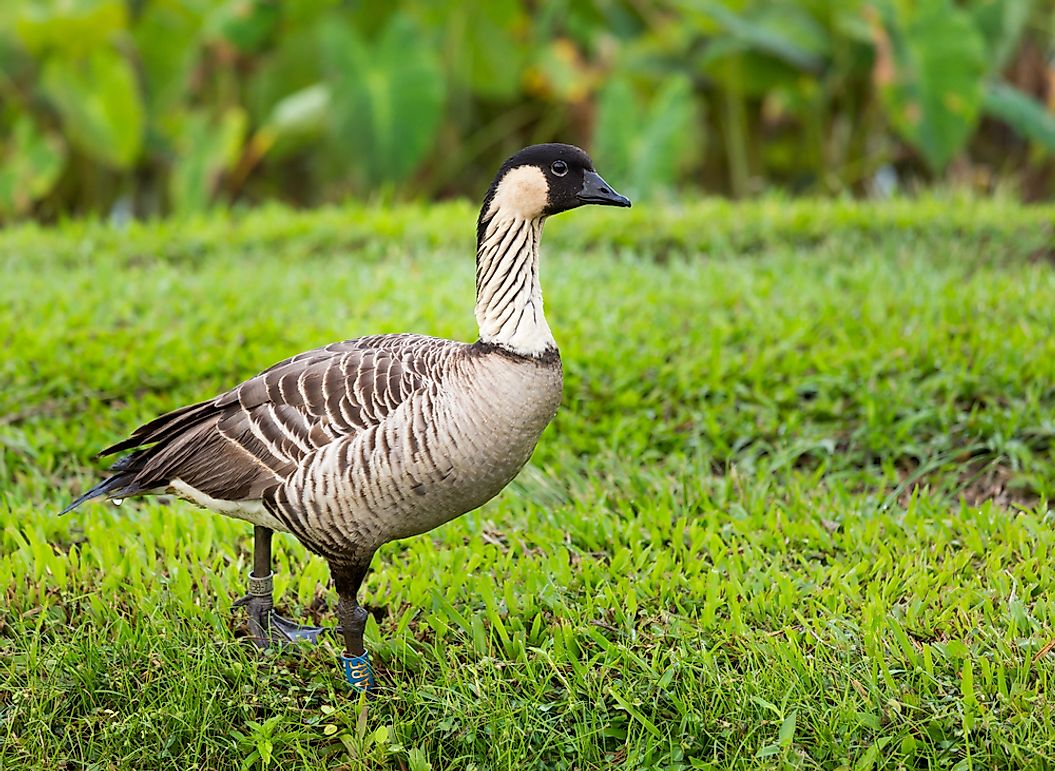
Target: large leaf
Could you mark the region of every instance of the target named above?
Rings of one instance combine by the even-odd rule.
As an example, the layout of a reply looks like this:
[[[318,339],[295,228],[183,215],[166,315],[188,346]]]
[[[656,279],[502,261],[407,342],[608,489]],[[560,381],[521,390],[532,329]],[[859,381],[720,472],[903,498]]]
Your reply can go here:
[[[342,25],[326,25],[321,37],[330,82],[333,111],[333,134],[342,158],[370,182],[398,182],[416,169],[436,137],[444,99],[444,85],[439,63],[416,26],[403,16],[395,16],[386,26],[377,42],[371,46],[352,30]]]
[[[36,77],[37,69],[31,57],[10,33],[10,28],[4,26],[5,22],[3,18],[4,11],[0,7],[0,76],[9,82],[30,82]]]
[[[594,155],[604,159],[605,172],[621,190],[633,196],[649,196],[659,189],[672,187],[679,171],[696,157],[695,109],[690,82],[683,76],[667,77],[657,92],[646,104],[638,97],[628,77],[618,77],[611,80],[601,92],[593,143]]]
[[[201,49],[200,38],[205,15],[192,4],[184,1],[160,0],[147,4],[132,30],[143,72],[145,94],[152,124],[156,123],[162,114],[177,107],[187,96],[188,84]]]
[[[119,168],[127,168],[135,162],[141,149],[144,120],[144,112],[132,68],[124,58],[110,48],[100,48],[84,59],[73,60],[57,55],[51,57],[44,66],[42,82],[45,93],[61,115],[66,134],[83,152],[104,163]]]
[[[215,196],[222,174],[233,166],[239,157],[244,141],[246,125],[246,114],[241,108],[230,108],[217,120],[212,120],[207,114],[197,112],[189,115],[181,122],[177,144],[178,156],[170,179],[169,189],[174,209],[179,212],[194,212],[206,209]]]
[[[962,149],[977,125],[983,98],[983,80],[987,67],[985,45],[969,14],[946,0],[921,0],[915,3],[901,3],[886,7],[881,24],[874,24],[877,57],[875,75],[884,108],[894,129],[919,152],[933,171],[941,171]]]
[[[724,3],[713,0],[679,0],[679,6],[691,13],[700,15],[716,24],[722,34],[722,39],[735,41],[739,50],[750,50],[769,55],[802,70],[813,71],[818,69],[828,48],[828,41],[823,31],[806,11],[788,4],[752,9],[752,13],[737,13]]]
[[[277,103],[254,139],[257,144],[257,151],[261,153],[273,153],[280,156],[301,146],[308,141],[314,140],[324,133],[331,106],[330,89],[323,84],[316,84],[291,94]]]
[[[323,75],[319,54],[319,43],[316,27],[308,21],[308,26],[293,28],[283,35],[275,47],[257,60],[249,79],[245,93],[245,103],[251,118],[256,124],[265,121],[278,103],[290,95],[319,83]]]
[[[678,172],[687,166],[687,162],[699,156],[700,143],[698,135],[693,129],[697,122],[691,84],[687,77],[679,75],[668,78],[653,98],[648,113],[648,121],[642,127],[642,132],[635,155],[631,179],[636,184],[640,179],[642,192],[648,192],[654,187],[670,187],[675,183]]]
[[[598,94],[598,106],[591,146],[595,157],[603,160],[604,171],[612,180],[624,180],[629,177],[637,134],[637,127],[634,118],[639,116],[640,106],[629,77],[613,77]],[[612,183],[629,192],[625,181]]]
[[[226,0],[226,2],[217,3],[213,9],[207,26],[212,33],[245,53],[250,53],[262,47],[273,34],[279,22],[281,14],[281,5],[270,0]]]
[[[460,82],[468,85],[474,93],[496,98],[508,98],[518,91],[530,51],[524,32],[528,29],[522,3],[517,0],[492,0],[482,3],[471,0],[458,0],[456,9],[451,9],[451,3],[424,4],[423,9],[436,29],[443,30],[444,59],[452,75]]]
[[[1034,0],[971,0],[968,6],[977,27],[985,39],[989,55],[990,72],[1000,72],[1016,49],[1030,16],[1034,4]]]
[[[45,0],[41,1],[21,3],[15,18],[15,31],[20,42],[31,52],[39,55],[57,51],[69,58],[81,56],[94,49],[110,43],[116,35],[126,29],[127,19],[125,4],[122,0]]]
[[[832,52],[830,35],[805,8],[792,4],[762,5],[735,12],[721,3],[698,0],[680,0],[682,6],[689,9],[704,28],[713,25],[716,29],[697,59],[703,72],[720,83],[724,90],[748,96],[764,96],[778,87],[787,88],[803,82],[803,73],[811,74],[819,73]]]
[[[1042,146],[1049,152],[1055,152],[1055,115],[1032,97],[1008,84],[995,83],[989,85],[986,90],[984,104],[986,113],[1003,121],[1013,128],[1018,133]]]
[[[62,172],[66,156],[66,148],[61,138],[54,134],[40,131],[28,116],[22,116],[16,122],[8,144],[0,149],[0,212],[8,214],[21,214],[28,211],[33,202],[45,196],[52,188]]]

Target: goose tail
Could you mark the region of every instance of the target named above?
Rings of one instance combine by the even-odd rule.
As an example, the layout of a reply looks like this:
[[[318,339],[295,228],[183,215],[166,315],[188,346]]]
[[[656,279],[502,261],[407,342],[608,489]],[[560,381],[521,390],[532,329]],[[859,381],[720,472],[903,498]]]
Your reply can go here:
[[[65,515],[87,501],[99,497],[120,498],[135,494],[143,490],[133,482],[140,471],[136,462],[138,453],[134,453],[121,459],[110,468],[113,475],[92,487],[74,500],[60,512],[59,516]]]
[[[85,502],[95,498],[104,496],[112,498],[121,497],[120,493],[124,491],[132,480],[135,474],[123,473],[118,473],[95,485],[74,500],[60,512],[59,516],[67,514]]]

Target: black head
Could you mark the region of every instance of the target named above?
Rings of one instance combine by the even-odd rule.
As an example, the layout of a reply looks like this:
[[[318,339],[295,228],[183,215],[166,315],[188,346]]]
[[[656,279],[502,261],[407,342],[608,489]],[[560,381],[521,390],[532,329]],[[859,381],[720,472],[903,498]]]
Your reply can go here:
[[[507,210],[511,215],[529,219],[551,216],[587,204],[608,205],[630,207],[631,201],[616,192],[595,172],[591,158],[580,148],[568,144],[551,143],[528,146],[504,161],[485,197],[480,216],[480,225],[488,221],[500,210]]]

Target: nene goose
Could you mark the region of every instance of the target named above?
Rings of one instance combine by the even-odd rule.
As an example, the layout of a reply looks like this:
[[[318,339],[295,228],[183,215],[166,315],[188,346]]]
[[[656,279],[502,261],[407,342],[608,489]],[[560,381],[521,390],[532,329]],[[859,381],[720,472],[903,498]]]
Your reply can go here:
[[[603,182],[585,151],[563,143],[527,146],[503,164],[485,196],[477,224],[476,301],[479,341],[470,344],[412,334],[371,336],[332,344],[291,357],[219,396],[169,412],[136,429],[130,437],[103,450],[100,456],[133,449],[111,467],[112,475],[73,501],[63,514],[90,499],[103,496],[115,500],[142,494],[173,493],[202,507],[255,524],[254,555],[248,595],[235,604],[248,606],[250,633],[258,644],[318,637],[321,628],[299,626],[275,613],[272,600],[271,535],[274,530],[288,532],[327,561],[339,598],[337,613],[346,649],[342,659],[345,677],[355,689],[373,689],[373,672],[362,640],[368,613],[356,597],[376,549],[387,542],[423,533],[482,505],[501,491],[523,467],[561,400],[562,368],[557,347],[545,318],[539,280],[539,242],[546,217],[587,204],[630,206],[630,201]]]

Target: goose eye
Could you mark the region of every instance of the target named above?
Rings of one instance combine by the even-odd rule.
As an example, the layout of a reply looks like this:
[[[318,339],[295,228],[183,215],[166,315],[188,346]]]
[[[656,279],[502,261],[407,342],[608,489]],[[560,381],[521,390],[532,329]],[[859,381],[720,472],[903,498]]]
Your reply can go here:
[[[557,176],[561,177],[567,174],[568,170],[568,166],[567,163],[561,160],[555,160],[551,166],[551,171]]]

